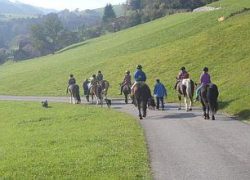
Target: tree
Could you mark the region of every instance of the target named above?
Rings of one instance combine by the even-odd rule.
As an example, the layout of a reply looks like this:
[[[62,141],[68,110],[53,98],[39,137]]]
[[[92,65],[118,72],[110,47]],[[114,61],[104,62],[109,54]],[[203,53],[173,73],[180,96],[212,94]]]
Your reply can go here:
[[[62,45],[60,45],[59,40],[60,34],[63,30],[64,29],[62,24],[57,15],[58,14],[51,13],[45,17],[42,23],[38,24],[32,26],[31,31],[34,46],[44,55],[49,53],[53,53],[57,50],[61,48]]]
[[[58,45],[59,35],[60,32],[63,31],[63,27],[62,23],[58,17],[57,14],[52,13],[48,15],[47,16],[44,21],[44,27],[46,38],[48,41],[50,45],[50,48],[51,52],[54,52],[59,49],[57,46]]]
[[[116,18],[116,15],[113,9],[113,6],[111,4],[107,4],[104,9],[103,22],[107,23],[112,21],[112,20]]]

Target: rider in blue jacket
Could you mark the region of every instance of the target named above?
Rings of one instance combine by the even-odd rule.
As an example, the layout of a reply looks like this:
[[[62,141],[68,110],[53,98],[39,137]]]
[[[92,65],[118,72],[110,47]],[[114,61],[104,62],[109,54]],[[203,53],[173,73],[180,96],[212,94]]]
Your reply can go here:
[[[142,67],[143,66],[139,65],[137,67],[136,73],[135,71],[134,78],[136,82],[140,82],[139,81],[145,82],[146,80],[146,74],[142,71]]]
[[[146,80],[146,74],[142,71],[142,67],[143,66],[139,65],[138,64],[136,72],[134,74],[134,79],[135,81],[131,88],[131,97],[133,101],[132,103],[134,103],[134,86],[138,83],[144,83]]]

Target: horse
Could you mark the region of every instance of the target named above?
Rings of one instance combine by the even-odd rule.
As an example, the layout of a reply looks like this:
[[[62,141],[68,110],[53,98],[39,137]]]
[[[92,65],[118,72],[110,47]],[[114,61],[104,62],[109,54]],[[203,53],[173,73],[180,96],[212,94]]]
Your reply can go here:
[[[107,95],[109,87],[110,86],[108,81],[107,80],[103,80],[98,83],[101,85],[103,97],[106,99],[107,99]]]
[[[139,118],[142,119],[144,118],[142,117],[146,117],[147,111],[147,106],[149,106],[149,108],[155,108],[155,104],[154,99],[151,94],[151,91],[147,84],[143,83],[138,83],[134,85],[133,92],[134,92],[133,99],[134,105],[138,107],[139,113]],[[143,113],[142,115],[141,111],[142,109]]]
[[[212,117],[212,120],[215,120],[215,115],[218,109],[218,104],[217,100],[219,95],[219,93],[217,85],[210,83],[209,85],[205,86],[202,87],[199,96],[200,94],[200,101],[202,105],[203,111],[204,120],[205,119],[210,119],[209,113],[211,113]]]
[[[123,84],[122,91],[125,97],[125,103],[128,104],[128,95],[130,94],[131,90],[130,86],[127,84],[125,84],[124,86]]]
[[[73,85],[69,85],[67,93],[69,90],[70,94],[70,103],[76,104],[80,104],[81,102],[80,94],[79,90],[79,86],[76,84],[71,84]]]
[[[96,99],[96,103],[98,106],[99,102],[102,106],[103,104],[103,99],[102,86],[98,83],[95,84],[90,86],[89,91],[89,93],[88,98],[90,94],[92,100],[92,104],[93,102],[94,97]]]
[[[192,111],[193,99],[195,85],[193,81],[190,79],[183,79],[182,81],[178,82],[176,89],[178,93],[179,105],[178,111],[179,110],[181,110],[181,96],[185,97],[184,98],[184,102],[186,111]],[[187,101],[189,98],[189,105],[188,107],[188,103]]]

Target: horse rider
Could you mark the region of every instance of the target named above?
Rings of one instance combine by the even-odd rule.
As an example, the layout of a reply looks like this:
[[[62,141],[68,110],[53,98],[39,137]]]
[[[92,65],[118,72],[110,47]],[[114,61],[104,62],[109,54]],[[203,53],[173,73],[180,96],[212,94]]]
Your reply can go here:
[[[124,86],[127,85],[128,85],[129,89],[130,88],[132,83],[131,82],[131,77],[130,72],[128,69],[125,73],[124,79],[122,83],[121,82],[121,86],[120,95],[122,95],[122,91]]]
[[[211,78],[209,72],[208,74],[208,69],[209,68],[205,67],[204,66],[203,71],[200,76],[200,85],[196,90],[196,96],[195,101],[198,101],[199,99],[199,95],[202,87],[205,87],[211,83]]]
[[[137,84],[141,83],[145,83],[146,79],[147,79],[146,74],[142,71],[142,67],[141,65],[137,65],[136,72],[135,70],[134,77],[134,81],[135,81],[131,88],[131,98],[134,99],[133,96],[134,98],[134,86]]]
[[[70,74],[68,82],[67,91],[68,94],[68,89],[70,85],[76,84],[76,79],[75,79],[73,74]]]
[[[98,71],[97,77],[96,77],[98,81],[98,82],[103,81],[103,73],[102,75],[101,71]]]
[[[95,74],[94,73],[90,79],[90,82],[91,86],[96,85],[97,85],[98,81],[98,80]]]
[[[175,85],[174,89],[178,89],[177,88],[178,83],[182,81],[184,79],[188,79],[189,77],[189,73],[187,72],[185,67],[181,67],[180,70],[180,71],[177,77],[176,76],[177,81]]]
[[[69,81],[68,79],[68,84],[69,86],[76,83],[76,79],[75,79],[73,74],[70,74]]]
[[[156,83],[154,87],[154,95],[156,98],[157,102],[156,109],[160,110],[159,109],[159,105],[161,101],[161,106],[163,111],[164,109],[164,97],[167,96],[167,91],[165,87],[160,81],[160,79],[156,79]]]

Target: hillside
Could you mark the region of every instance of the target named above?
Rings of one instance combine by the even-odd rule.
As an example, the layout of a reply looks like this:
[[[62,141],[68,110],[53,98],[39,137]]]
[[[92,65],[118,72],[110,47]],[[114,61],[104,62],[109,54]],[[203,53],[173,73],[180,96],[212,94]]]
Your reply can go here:
[[[221,109],[232,114],[236,114],[246,119],[250,119],[250,83],[248,79],[250,75],[249,69],[250,65],[250,25],[249,21],[250,17],[250,0],[223,0],[210,5],[216,7],[221,7],[221,9],[216,11],[193,13],[182,13],[170,16],[142,25],[75,45],[53,55],[18,63],[12,63],[6,64],[0,67],[0,94],[23,95],[43,95],[58,96],[65,95],[66,84],[69,74],[72,73],[76,76],[78,83],[81,85],[83,80],[99,70],[102,70],[106,79],[111,82],[110,96],[116,96],[119,92],[119,84],[123,77],[125,70],[129,69],[133,72],[137,64],[142,64],[145,71],[148,77],[148,82],[152,88],[155,79],[159,78],[166,84],[169,91],[168,101],[177,101],[176,95],[173,90],[173,86],[175,82],[175,77],[181,66],[186,66],[193,80],[198,81],[201,71],[204,66],[208,66],[212,77],[212,81],[218,85],[220,92]],[[222,16],[226,16],[225,21],[219,23],[217,19]]]

